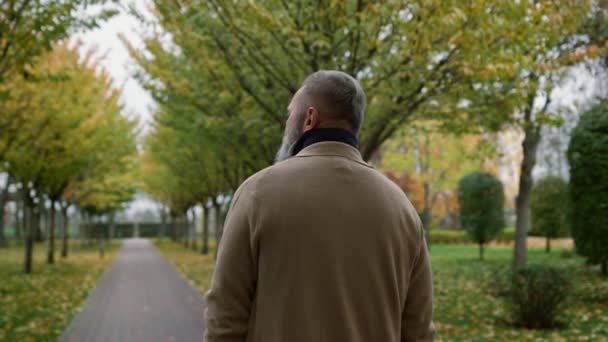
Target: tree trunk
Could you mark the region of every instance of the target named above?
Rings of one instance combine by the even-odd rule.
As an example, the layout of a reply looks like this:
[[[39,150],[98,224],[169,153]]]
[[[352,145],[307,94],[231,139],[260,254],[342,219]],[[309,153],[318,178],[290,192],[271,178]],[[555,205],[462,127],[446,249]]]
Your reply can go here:
[[[202,255],[207,255],[209,252],[209,207],[208,209],[206,205],[203,205],[203,237]]]
[[[95,226],[96,220],[95,216],[91,215],[87,215],[89,216],[89,222],[87,226],[87,232],[88,240],[87,238],[88,243],[88,247],[94,247],[96,238],[95,233]]]
[[[369,163],[376,168],[380,169],[381,157],[382,159],[382,154],[380,149],[376,149],[369,157]]]
[[[40,225],[41,217],[41,207],[40,202],[38,205],[34,205],[33,211],[34,215],[33,230],[34,235],[33,236],[35,241],[38,242],[42,242],[43,240],[41,224]]]
[[[522,149],[523,157],[520,174],[518,194],[516,200],[516,228],[514,254],[514,258],[513,262],[515,267],[525,266],[527,250],[526,251],[527,232],[529,217],[529,198],[533,184],[532,173],[536,160],[537,151],[541,136],[541,128],[540,124],[535,124],[532,116],[533,112],[533,106],[537,93],[533,92],[529,94],[527,101],[527,107],[524,112],[524,120],[523,124],[524,132],[524,138],[522,144]],[[543,107],[539,112],[545,112],[548,108],[551,101],[550,92],[548,90]],[[531,75],[532,80],[538,80],[537,75]]]
[[[424,198],[425,206],[422,215],[422,219],[423,227],[425,231],[427,248],[430,252],[431,246],[431,235],[432,213],[432,208],[430,192],[430,185],[428,182],[424,182]]]
[[[79,245],[82,249],[83,246],[84,232],[85,214],[81,211],[79,211],[79,215],[80,219],[78,223],[77,230],[77,236],[79,240]]]
[[[215,238],[216,242],[215,253],[215,257],[217,260],[217,256],[221,240],[222,235],[221,214],[221,207],[219,203],[214,199],[213,202],[215,217]]]
[[[176,242],[179,243],[183,243],[183,235],[182,218],[180,215],[176,215],[175,219],[176,231]]]
[[[35,221],[34,206],[35,206],[32,200],[29,196],[29,194],[24,194],[25,199],[24,214],[24,233],[25,237],[24,260],[24,274],[30,274],[32,270],[33,253]],[[27,189],[22,190],[27,192]]]
[[[89,234],[90,216],[86,213],[84,213],[81,223],[81,241],[80,246],[83,247],[89,247]]]
[[[540,138],[540,131],[538,127],[533,126],[530,120],[530,114],[526,114],[526,121],[529,127],[525,129],[525,136],[522,144],[523,154],[519,183],[519,191],[516,200],[516,231],[514,253],[514,266],[519,267],[525,265],[527,252],[526,248],[527,230],[529,218],[529,198],[533,183],[532,175],[532,171],[536,163],[536,153]]]
[[[40,199],[41,207],[40,205],[41,210],[40,212],[42,237],[43,241],[48,241],[50,218],[49,212],[46,207],[44,203],[44,200],[42,198]]]
[[[49,214],[47,239],[48,243],[47,250],[47,264],[54,264],[55,244],[55,203],[52,199]]]
[[[181,230],[180,219],[179,215],[176,215],[173,219],[174,228],[175,240],[176,243],[181,243]]]
[[[8,246],[7,240],[5,234],[5,224],[4,220],[5,212],[5,203],[4,198],[0,198],[0,248],[4,248]]]
[[[90,227],[92,222],[91,215],[85,212],[84,214],[83,212],[80,228],[81,226],[81,241],[80,246],[83,247],[90,247],[91,243],[90,238],[90,234],[91,230]]]
[[[425,239],[427,246],[427,248],[430,252],[431,246],[431,232],[433,200],[431,197],[431,184],[429,181],[431,173],[430,170],[430,142],[428,133],[424,132],[423,135],[424,142],[420,141],[418,135],[416,138],[416,155],[417,169],[425,180],[423,184],[424,208],[421,217],[422,222],[425,234]]]
[[[551,239],[550,237],[546,237],[546,253],[550,253],[551,249]]]
[[[69,228],[68,207],[67,205],[61,207],[62,219],[62,240],[61,257],[63,258],[67,258],[68,254],[68,248]]]
[[[171,214],[170,218],[171,234],[171,238],[173,242],[176,242],[176,232],[177,228],[176,226],[175,217]]]
[[[160,211],[161,224],[158,231],[157,239],[159,239],[159,240],[163,238],[167,231],[166,223],[166,213],[164,209],[164,207],[162,207]]]
[[[182,232],[183,244],[186,249],[187,248],[189,247],[189,221],[187,213],[187,211],[186,211],[182,214],[181,219]]]
[[[180,244],[182,235],[181,234],[182,227],[181,226],[181,220],[179,216],[180,215],[176,215],[174,219],[175,229],[175,239],[178,244],[179,242]]]
[[[81,217],[80,230],[80,235],[81,239],[80,243],[80,247],[88,247],[89,240],[88,239],[88,230],[89,220],[89,216],[87,213],[83,213]]]
[[[100,221],[98,225],[97,226],[97,233],[99,244],[99,252],[100,258],[104,258],[105,254],[105,236],[103,226],[103,222]]]
[[[0,194],[0,248],[7,247],[8,243],[5,233],[5,209],[11,181],[10,177],[7,177],[6,183]]]
[[[115,214],[113,213],[109,215],[109,230],[108,234],[107,239],[111,241],[111,240],[115,238],[116,231],[115,218]]]
[[[15,195],[16,196],[15,201],[15,206],[14,225],[15,239],[17,244],[19,245],[21,244],[23,227],[23,218],[20,218],[20,213],[23,217],[23,202],[20,197],[20,191],[17,191]]]
[[[191,244],[192,250],[196,251],[198,249],[197,244],[197,233],[196,228],[197,218],[195,208],[193,207],[191,211],[192,211],[192,223],[191,221],[192,229],[192,240]]]
[[[188,210],[185,214],[185,221],[184,221],[186,236],[185,234],[186,240],[187,248],[191,248],[192,246],[192,240],[193,236],[192,231],[192,221]]]
[[[482,262],[484,259],[484,245],[485,244],[481,243],[479,245],[479,257]]]

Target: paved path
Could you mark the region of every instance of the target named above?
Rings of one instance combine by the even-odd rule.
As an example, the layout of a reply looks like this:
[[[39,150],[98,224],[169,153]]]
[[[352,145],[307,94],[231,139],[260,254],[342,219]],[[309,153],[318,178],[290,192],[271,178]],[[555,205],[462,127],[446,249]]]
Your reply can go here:
[[[177,272],[150,244],[147,240],[133,239],[124,241],[122,250],[109,271],[103,276],[90,296],[83,310],[76,315],[61,338],[61,341],[78,342],[144,342],[167,341],[202,341],[204,328],[204,306],[203,299],[199,292],[187,283]]]

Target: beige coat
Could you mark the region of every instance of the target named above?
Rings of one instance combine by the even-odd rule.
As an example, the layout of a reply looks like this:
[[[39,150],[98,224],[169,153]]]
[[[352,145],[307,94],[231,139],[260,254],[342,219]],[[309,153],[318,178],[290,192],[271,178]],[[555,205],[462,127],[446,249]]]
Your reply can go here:
[[[211,288],[206,297],[206,341],[305,342],[370,342],[429,341],[433,340],[432,315],[432,286],[430,265],[418,215],[402,191],[384,176],[365,163],[356,149],[341,142],[320,142],[307,147],[295,157],[260,171],[243,183],[235,195],[226,223]]]

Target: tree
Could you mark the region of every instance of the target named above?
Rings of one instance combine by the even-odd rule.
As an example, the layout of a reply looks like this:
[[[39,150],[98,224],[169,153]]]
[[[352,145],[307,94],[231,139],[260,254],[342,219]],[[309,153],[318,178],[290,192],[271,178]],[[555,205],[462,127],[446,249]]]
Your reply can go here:
[[[410,185],[405,184],[405,191],[412,201],[420,216],[427,234],[427,243],[431,243],[430,230],[433,220],[433,213],[437,203],[442,200],[445,206],[449,205],[451,190],[455,189],[461,177],[475,170],[489,167],[488,162],[494,153],[492,144],[487,139],[479,135],[458,135],[441,132],[428,125],[421,127],[412,127],[389,139],[381,151],[380,169],[392,175],[407,174],[411,179]]]
[[[163,203],[169,208],[173,218],[177,220],[178,225],[173,228],[175,238],[184,238],[184,245],[188,244],[188,232],[183,225],[188,209],[199,203],[205,206],[210,199],[214,204],[218,216],[220,203],[217,198],[223,193],[233,191],[248,174],[245,165],[241,164],[242,160],[234,158],[237,152],[232,150],[230,145],[214,141],[215,133],[200,128],[197,135],[189,129],[172,127],[158,123],[154,130],[146,138],[143,158],[144,172],[144,188],[150,195]],[[205,223],[203,250],[208,250],[208,228]],[[208,222],[208,215],[204,218]],[[217,228],[215,232],[222,232]],[[219,125],[218,130],[223,128]]]
[[[539,2],[481,1],[466,3],[459,1],[386,2],[340,1],[291,3],[282,1],[234,2],[203,1],[192,4],[165,0],[155,0],[153,32],[149,37],[145,52],[139,53],[138,63],[143,66],[142,77],[158,98],[193,104],[204,114],[226,100],[250,101],[253,118],[276,128],[272,137],[277,145],[284,120],[280,113],[305,76],[319,69],[336,69],[344,71],[359,79],[368,95],[369,105],[360,145],[364,159],[369,160],[382,144],[409,122],[423,120],[437,120],[444,129],[471,132],[500,130],[506,126],[521,128],[525,133],[519,195],[517,199],[517,236],[514,260],[516,264],[524,264],[528,200],[541,124],[558,124],[560,119],[548,113],[549,100],[539,105],[533,104],[537,97],[549,98],[550,90],[561,75],[562,67],[598,53],[598,48],[578,49],[581,45],[572,43],[589,13],[590,1],[556,0]],[[177,70],[180,77],[166,77],[170,72],[151,72],[150,64],[160,62],[156,69]]]
[[[269,138],[279,135],[275,127],[266,128],[264,122],[256,119],[255,108],[250,100],[232,92],[214,93],[204,84],[189,84],[184,81],[192,78],[192,72],[182,68],[185,58],[196,51],[184,50],[177,56],[162,49],[156,40],[146,40],[149,51],[155,56],[154,61],[147,60],[141,52],[131,49],[132,54],[146,73],[137,76],[159,105],[159,110],[154,116],[154,126],[144,141],[143,176],[145,191],[169,208],[173,218],[178,221],[174,229],[174,238],[183,238],[187,244],[187,232],[182,227],[186,210],[199,203],[205,206],[210,202],[214,204],[216,215],[220,215],[221,199],[225,200],[238,186],[247,177],[272,161],[275,152]],[[190,86],[196,87],[197,95],[190,94]],[[208,229],[204,229],[205,241],[208,237]],[[203,250],[208,250],[208,243],[203,243]],[[218,71],[201,69],[202,73]],[[221,233],[221,229],[216,229],[216,233]],[[262,138],[257,134],[262,131]]]
[[[606,213],[608,209],[608,171],[608,102],[603,101],[582,115],[581,119],[572,134],[568,150],[568,159],[570,166],[570,203],[571,231],[579,254],[587,258],[589,263],[600,264],[603,276],[608,276],[608,217]]]
[[[11,92],[20,90],[7,84],[15,77],[22,77],[26,79],[35,80],[32,76],[29,69],[36,63],[36,59],[52,49],[55,43],[64,39],[77,30],[97,27],[100,23],[117,13],[112,4],[112,0],[57,0],[50,2],[43,0],[12,0],[0,2],[0,130],[2,134],[0,138],[0,162],[4,160],[4,155],[11,146],[23,144],[22,138],[29,139],[19,133],[25,123],[24,111],[8,112],[3,108],[4,102],[8,100]],[[98,5],[98,11],[92,11],[86,8],[90,5]]]
[[[9,83],[13,89],[2,105],[7,111],[1,115],[16,113],[24,117],[16,136],[21,143],[5,150],[3,169],[21,184],[26,208],[26,250],[24,268],[27,273],[31,272],[31,265],[33,229],[38,221],[35,216],[36,207],[43,207],[46,201],[50,202],[49,238],[47,262],[54,263],[54,238],[55,204],[61,201],[75,203],[84,208],[93,208],[97,210],[116,210],[122,202],[131,198],[135,182],[131,173],[132,162],[137,154],[134,136],[134,122],[122,117],[118,91],[114,89],[107,74],[98,71],[97,66],[90,54],[81,60],[76,47],[70,48],[67,43],[55,46],[54,50],[40,57],[35,65],[27,69],[34,82],[20,75],[13,77]],[[63,206],[64,222],[63,241],[67,244],[67,207]],[[67,252],[67,245],[63,249]]]
[[[82,28],[90,28],[97,27],[100,22],[109,18],[117,13],[115,8],[108,6],[102,6],[112,2],[105,0],[56,0],[50,3],[42,0],[14,0],[3,2],[0,6],[0,84],[8,74],[20,74],[27,71],[27,66],[31,64],[35,58],[52,49],[54,43],[64,39],[75,30]],[[91,5],[102,5],[101,10],[97,11],[86,11],[86,7]]]
[[[608,1],[604,0],[595,0],[592,13],[588,18],[581,32],[589,37],[589,44],[587,45],[600,47],[605,45],[608,40]],[[605,50],[599,57],[599,62],[604,68],[608,68],[608,55]]]
[[[52,49],[55,43],[64,39],[77,30],[97,27],[99,23],[109,18],[117,13],[112,0],[59,0],[55,1],[33,0],[13,0],[0,2],[0,133],[0,163],[6,162],[6,156],[14,146],[18,149],[25,144],[31,144],[44,127],[45,123],[32,130],[29,125],[28,108],[33,99],[18,102],[16,108],[9,108],[15,105],[13,93],[20,93],[23,89],[14,87],[14,81],[21,78],[32,83],[36,83],[40,75],[32,75],[32,69],[40,57]],[[88,5],[98,5],[96,12],[89,10]],[[29,194],[29,190],[24,190],[24,194]],[[28,219],[30,223],[34,224],[34,220]],[[50,215],[55,215],[52,209]],[[51,255],[48,261],[52,261]]]
[[[10,176],[6,175],[5,182],[0,191],[0,248],[8,247],[8,242],[5,233],[4,220],[5,214],[5,210],[8,194],[9,196],[9,188],[11,184],[11,180]]]
[[[513,262],[515,266],[523,266],[526,261],[526,244],[529,216],[529,199],[533,184],[532,171],[536,163],[536,156],[543,126],[560,126],[563,120],[562,115],[551,107],[552,95],[553,90],[558,87],[569,67],[598,56],[601,51],[596,44],[582,44],[581,33],[591,11],[591,1],[582,1],[577,3],[562,4],[561,8],[554,13],[552,18],[541,17],[536,19],[547,23],[546,27],[539,28],[541,34],[531,38],[524,48],[525,62],[520,73],[509,80],[503,80],[504,89],[518,100],[512,108],[506,125],[519,129],[523,133],[522,150],[523,156],[520,169],[518,192],[515,202],[516,216],[516,232]],[[538,6],[559,6],[559,2],[545,2]]]
[[[579,20],[582,5],[577,1],[547,1],[541,5],[527,1],[479,1],[465,4],[459,1],[425,1],[414,3],[398,1],[377,2],[365,1],[290,2],[271,0],[252,2],[203,1],[194,3],[156,0],[154,4],[154,33],[150,39],[156,43],[147,45],[138,62],[142,65],[167,60],[173,61],[166,70],[181,70],[181,78],[163,79],[146,68],[145,73],[168,98],[182,99],[184,103],[194,103],[205,111],[227,98],[244,97],[250,101],[258,119],[276,127],[275,135],[283,128],[285,106],[305,76],[320,69],[335,69],[342,70],[358,78],[367,92],[370,105],[361,139],[362,156],[367,160],[407,122],[416,119],[437,119],[459,129],[491,126],[499,128],[520,98],[507,97],[509,82],[532,63],[529,46],[542,50],[546,46],[537,44],[545,39],[550,43]],[[174,58],[159,58],[158,49]]]
[[[461,179],[458,185],[458,197],[459,201],[461,225],[467,232],[475,242],[479,244],[480,260],[483,260],[484,254],[484,244],[494,239],[504,227],[504,193],[502,183],[492,175],[484,172],[477,171],[467,175]]]
[[[566,235],[568,230],[567,222],[568,202],[568,184],[560,177],[554,176],[550,176],[540,180],[534,185],[531,195],[530,207],[532,216],[532,229],[546,237],[546,253],[550,252],[550,239]]]
[[[60,60],[64,68],[61,72],[66,73],[66,79],[53,85],[53,91],[48,93],[49,99],[54,99],[43,110],[54,113],[54,124],[48,126],[46,130],[53,130],[53,140],[47,147],[45,162],[41,168],[41,182],[40,190],[46,194],[50,203],[49,215],[47,263],[54,264],[55,244],[55,224],[56,204],[60,204],[64,192],[70,181],[74,180],[87,170],[87,164],[91,162],[91,157],[97,148],[96,130],[100,128],[95,122],[97,115],[102,115],[103,111],[119,110],[116,105],[118,93],[112,89],[111,81],[106,73],[97,73],[98,66],[90,51],[81,62],[80,54],[76,50],[78,46],[71,48],[64,43],[55,47],[53,52],[48,58],[50,63]],[[64,222],[62,229],[62,243],[67,245],[67,226]],[[101,102],[105,105],[103,109],[98,108],[94,105]],[[63,220],[67,221],[66,209],[62,210]],[[69,97],[62,94],[78,94],[78,97]],[[46,83],[41,85],[47,87],[52,85]]]

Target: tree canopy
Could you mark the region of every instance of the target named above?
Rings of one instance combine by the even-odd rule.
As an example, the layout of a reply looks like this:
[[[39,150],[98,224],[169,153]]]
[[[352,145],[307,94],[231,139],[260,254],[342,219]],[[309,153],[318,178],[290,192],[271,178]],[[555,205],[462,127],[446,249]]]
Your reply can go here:
[[[458,193],[460,212],[461,225],[479,245],[480,249],[480,259],[483,259],[483,245],[488,242],[494,239],[505,226],[504,217],[504,192],[502,183],[492,175],[484,172],[476,171],[463,177],[460,181],[458,187]]]
[[[32,215],[35,206],[45,207],[49,201],[51,216],[49,228],[49,264],[54,260],[53,238],[55,203],[62,203],[63,208],[73,204],[84,211],[97,214],[119,210],[125,202],[132,200],[137,183],[135,175],[138,158],[136,142],[136,122],[122,115],[122,107],[119,102],[119,90],[114,87],[109,76],[98,67],[98,63],[91,52],[82,58],[78,52],[78,43],[72,46],[67,42],[56,45],[50,52],[35,58],[31,66],[26,66],[27,75],[15,74],[0,85],[0,89],[11,89],[6,99],[0,102],[0,122],[11,123],[10,129],[0,136],[0,171],[6,172],[21,190],[26,208],[25,219],[26,250],[25,273],[31,272],[32,240],[32,231],[37,225],[37,219]]]
[[[587,258],[590,263],[601,265],[604,276],[608,276],[608,217],[606,213],[608,209],[608,159],[608,103],[604,101],[591,109],[582,116],[572,135],[568,150],[568,158],[570,165],[570,174],[571,232],[575,242],[578,253]]]
[[[52,49],[53,44],[66,38],[77,30],[97,27],[103,21],[117,13],[116,7],[112,5],[113,0],[56,0],[52,1],[38,0],[10,0],[0,3],[0,84],[11,75],[27,73],[27,67],[32,65],[35,58]],[[7,92],[0,93],[0,101],[7,96]],[[90,5],[98,5],[95,11],[90,9]]]
[[[20,116],[21,124],[12,136],[18,143],[10,144],[2,138],[6,150],[2,168],[25,186],[30,186],[37,191],[46,194],[53,200],[65,200],[98,207],[113,206],[129,199],[129,195],[119,197],[117,202],[104,197],[95,202],[91,197],[100,192],[107,194],[120,192],[121,187],[116,182],[123,177],[129,177],[122,183],[132,191],[135,184],[129,172],[137,154],[135,143],[135,122],[122,116],[118,90],[114,88],[108,75],[98,70],[96,62],[90,53],[81,61],[76,46],[70,47],[65,43],[56,46],[53,51],[38,58],[39,62],[33,67],[28,68],[29,78],[17,75],[6,85],[14,89],[6,101],[2,102],[2,117],[12,118]],[[103,192],[100,187],[106,187]]]
[[[369,160],[384,142],[404,128],[404,124],[431,120],[438,128],[459,132],[474,132],[502,129],[506,124],[518,122],[521,106],[536,88],[526,76],[539,69],[549,70],[555,67],[553,49],[565,36],[577,31],[588,14],[590,3],[586,1],[560,0],[542,2],[484,1],[466,2],[458,1],[386,2],[354,1],[291,2],[272,0],[245,2],[153,0],[151,14],[137,13],[144,28],[144,49],[137,49],[124,40],[139,67],[136,77],[158,104],[151,136],[146,139],[146,170],[154,171],[144,177],[155,197],[168,199],[170,193],[179,192],[185,202],[205,203],[209,197],[231,192],[245,177],[271,163],[286,119],[286,106],[306,76],[320,69],[335,69],[344,71],[359,79],[368,97],[368,107],[360,144],[363,157]],[[175,177],[170,181],[162,182],[163,177]],[[185,194],[175,188],[186,189]]]
[[[272,0],[252,2],[224,2],[212,1],[180,2],[157,0],[154,4],[154,33],[149,36],[146,52],[135,53],[143,70],[142,79],[158,99],[176,99],[206,116],[211,111],[227,117],[232,111],[222,110],[222,104],[246,101],[256,117],[278,128],[283,128],[285,107],[305,76],[320,69],[343,70],[359,79],[368,95],[369,108],[362,136],[361,149],[365,159],[369,159],[379,146],[401,128],[404,123],[417,119],[436,119],[454,129],[483,127],[500,128],[522,98],[514,94],[525,85],[514,81],[523,73],[537,67],[550,68],[534,57],[541,53],[548,54],[564,33],[577,29],[588,8],[585,3],[578,1],[549,1],[540,3],[503,1],[477,1],[465,4],[459,1],[426,1],[414,3],[393,1],[379,3],[364,1],[288,2]]]
[[[568,236],[568,213],[569,209],[568,204],[568,183],[558,176],[548,176],[538,181],[534,186],[532,190],[530,207],[532,216],[532,230],[546,237],[546,251],[550,252],[550,239],[559,237]]]

